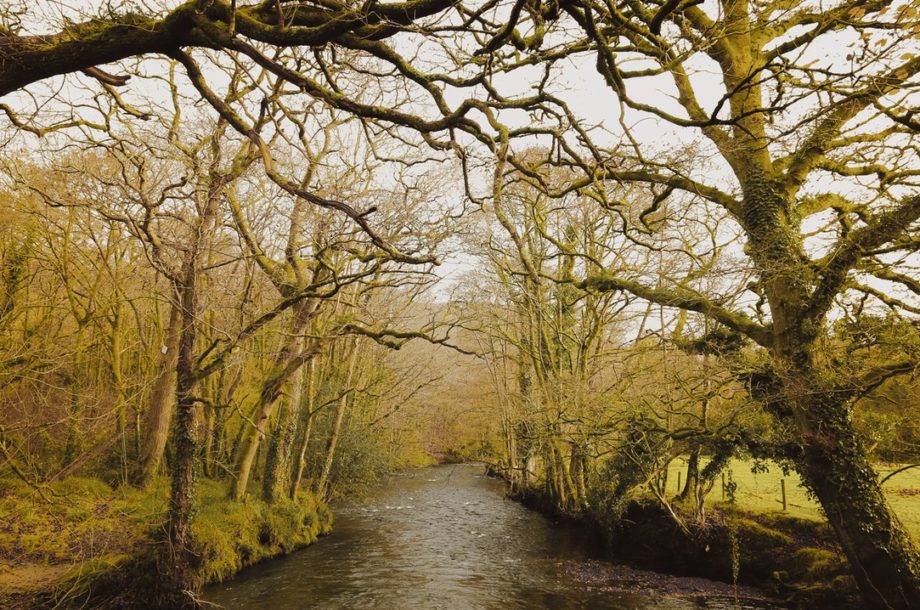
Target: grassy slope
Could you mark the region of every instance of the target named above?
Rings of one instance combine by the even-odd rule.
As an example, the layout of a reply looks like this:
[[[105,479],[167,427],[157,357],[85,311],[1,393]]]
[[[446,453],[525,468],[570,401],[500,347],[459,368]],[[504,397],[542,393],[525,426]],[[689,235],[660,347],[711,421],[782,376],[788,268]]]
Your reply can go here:
[[[731,464],[731,480],[736,483],[735,504],[738,509],[758,513],[783,513],[781,499],[781,478],[786,480],[787,516],[823,521],[824,517],[817,503],[809,497],[798,476],[794,471],[785,476],[776,464],[769,463],[769,472],[752,474],[750,461],[733,460]],[[897,474],[883,486],[892,508],[913,536],[915,542],[920,543],[920,467]],[[681,481],[686,479],[686,461],[679,459],[671,463],[668,475],[668,487],[676,494],[678,471],[681,471]],[[718,481],[709,497],[709,502],[722,500],[721,486]],[[882,477],[901,465],[884,465],[878,469]]]
[[[152,540],[164,521],[168,489],[166,480],[159,480],[145,492],[129,487],[112,489],[100,480],[74,477],[51,485],[43,491],[46,499],[17,479],[0,479],[0,607],[8,607],[15,598],[44,592],[58,598],[84,596],[100,577],[107,577],[132,560],[148,566],[153,554]],[[205,583],[227,579],[245,566],[311,543],[331,528],[331,515],[327,507],[308,494],[301,494],[296,502],[282,500],[270,507],[258,499],[235,502],[227,499],[225,483],[205,480],[199,484],[199,510],[193,526],[202,559],[201,577]]]

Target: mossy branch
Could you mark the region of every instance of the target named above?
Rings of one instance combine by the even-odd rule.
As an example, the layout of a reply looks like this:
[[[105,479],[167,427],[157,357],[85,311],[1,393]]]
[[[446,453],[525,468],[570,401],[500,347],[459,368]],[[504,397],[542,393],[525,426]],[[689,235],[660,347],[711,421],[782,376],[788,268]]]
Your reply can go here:
[[[580,289],[601,292],[618,290],[628,292],[640,298],[665,306],[701,313],[714,319],[726,326],[743,334],[764,347],[770,348],[773,340],[770,329],[755,322],[742,314],[726,309],[700,294],[687,289],[678,288],[672,289],[649,288],[637,282],[606,274],[590,277],[577,284]]]

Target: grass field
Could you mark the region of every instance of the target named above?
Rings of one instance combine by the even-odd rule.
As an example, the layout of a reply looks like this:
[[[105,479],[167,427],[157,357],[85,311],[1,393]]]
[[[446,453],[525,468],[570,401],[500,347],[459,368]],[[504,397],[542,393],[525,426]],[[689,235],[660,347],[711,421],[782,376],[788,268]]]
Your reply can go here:
[[[782,512],[781,481],[785,479],[787,506],[786,515],[815,520],[825,520],[817,503],[808,497],[797,474],[791,472],[786,476],[776,464],[768,462],[768,472],[752,473],[752,461],[733,460],[726,476],[736,483],[735,505],[744,510],[760,512]],[[887,481],[883,487],[893,509],[904,524],[911,532],[915,542],[920,543],[920,468],[914,468],[898,474]],[[668,476],[668,484],[671,491],[677,493],[678,471],[682,482],[686,476],[686,459],[677,459],[670,465]],[[708,498],[709,502],[722,502],[721,484],[717,482]],[[882,477],[902,466],[897,464],[885,464],[878,467]]]

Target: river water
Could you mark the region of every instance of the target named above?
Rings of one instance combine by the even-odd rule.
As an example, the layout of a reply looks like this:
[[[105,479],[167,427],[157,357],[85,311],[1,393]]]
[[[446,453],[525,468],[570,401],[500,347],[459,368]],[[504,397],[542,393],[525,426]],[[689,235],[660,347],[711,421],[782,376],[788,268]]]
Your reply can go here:
[[[207,589],[206,599],[227,608],[254,609],[338,608],[396,610],[429,609],[461,610],[526,608],[640,610],[731,609],[780,608],[762,601],[738,598],[730,586],[697,579],[682,579],[615,566],[600,560],[590,549],[594,546],[581,530],[554,526],[548,519],[504,497],[504,483],[485,477],[479,465],[447,465],[391,475],[369,500],[336,506],[334,532],[303,551],[247,569],[232,581]]]

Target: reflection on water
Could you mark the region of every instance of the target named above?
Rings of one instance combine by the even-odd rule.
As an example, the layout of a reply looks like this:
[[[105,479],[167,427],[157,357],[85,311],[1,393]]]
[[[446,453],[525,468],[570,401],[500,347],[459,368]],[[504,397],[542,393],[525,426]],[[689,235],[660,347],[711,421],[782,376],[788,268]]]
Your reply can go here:
[[[374,497],[360,504],[336,506],[334,532],[316,544],[290,556],[253,567],[234,580],[208,589],[206,599],[228,608],[265,609],[307,608],[390,609],[501,609],[520,608],[648,610],[719,609],[765,607],[728,599],[706,601],[664,594],[628,593],[589,586],[572,575],[595,564],[578,532],[553,527],[545,518],[503,497],[503,483],[483,477],[481,466],[462,465],[436,467],[392,475]]]

